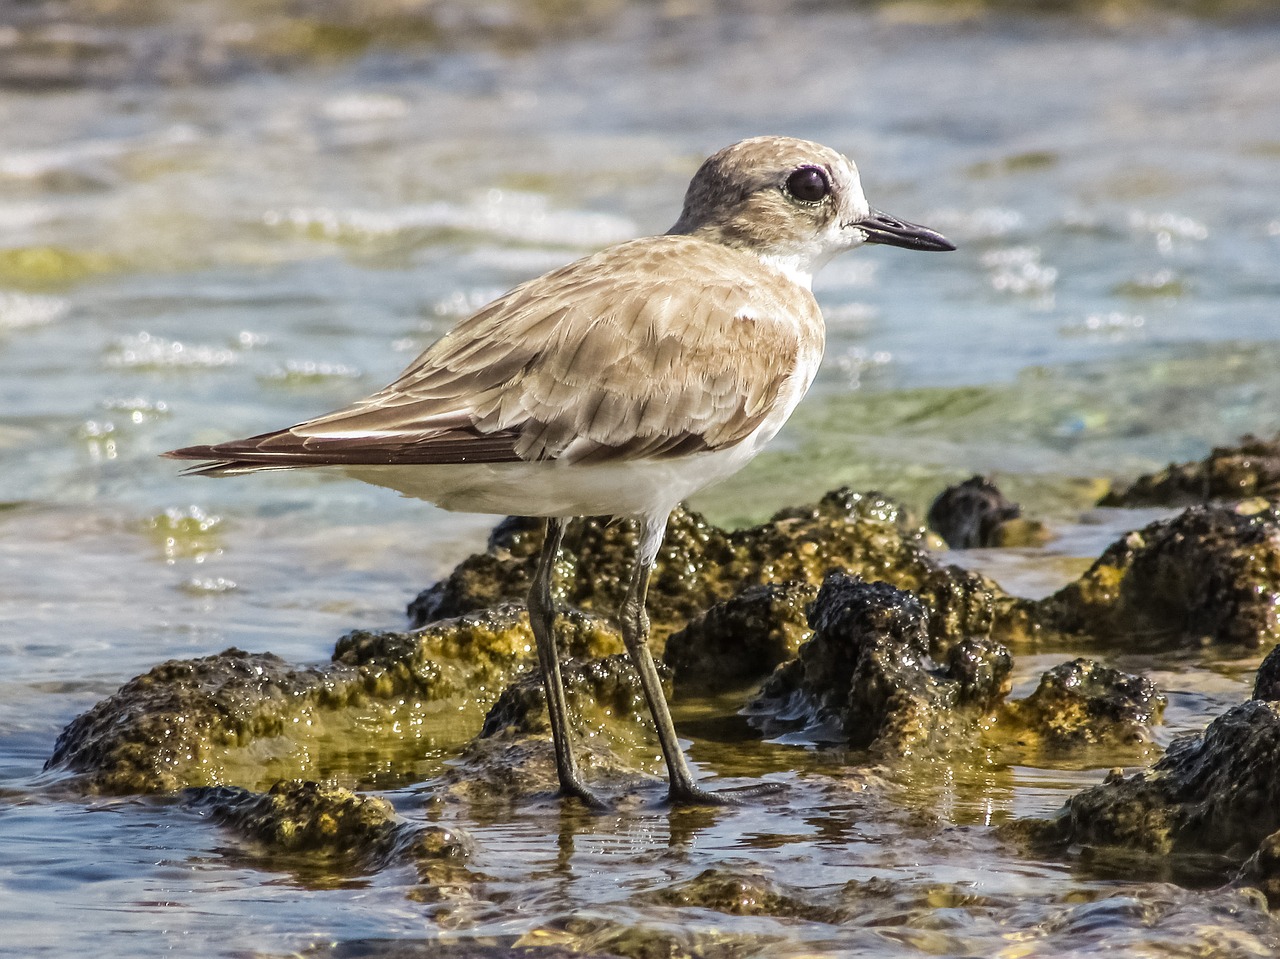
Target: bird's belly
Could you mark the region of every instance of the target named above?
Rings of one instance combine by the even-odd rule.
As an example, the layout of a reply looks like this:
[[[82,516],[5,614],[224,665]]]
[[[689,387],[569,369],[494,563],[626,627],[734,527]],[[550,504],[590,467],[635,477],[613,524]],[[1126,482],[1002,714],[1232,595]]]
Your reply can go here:
[[[327,467],[349,477],[396,490],[406,497],[425,500],[446,509],[463,512],[568,517],[590,515],[657,515],[667,512],[689,495],[736,472],[757,452],[761,444],[748,441],[726,449],[663,459],[632,460],[578,465],[559,462],[518,462],[514,463]]]

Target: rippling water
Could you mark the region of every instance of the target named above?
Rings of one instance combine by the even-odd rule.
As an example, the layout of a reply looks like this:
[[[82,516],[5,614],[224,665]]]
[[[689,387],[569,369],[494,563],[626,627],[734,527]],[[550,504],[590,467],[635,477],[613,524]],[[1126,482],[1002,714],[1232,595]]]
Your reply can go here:
[[[899,4],[871,10],[788,8],[786,14],[679,14],[628,5],[595,31],[520,44],[389,45],[316,60],[240,64],[183,77],[88,60],[92,81],[32,89],[17,52],[0,95],[0,861],[2,953],[390,955],[392,941],[435,941],[465,954],[562,943],[622,955],[626,929],[661,929],[694,954],[1073,955],[1110,941],[1143,955],[1272,955],[1277,933],[1260,915],[1168,886],[1129,901],[1125,880],[1014,856],[985,827],[1013,816],[1047,815],[1110,759],[1068,771],[1013,764],[966,772],[923,798],[841,777],[843,758],[763,743],[733,755],[695,738],[692,755],[715,771],[786,770],[792,799],[755,809],[680,814],[644,808],[584,821],[550,805],[487,821],[431,805],[429,781],[389,789],[403,815],[439,819],[472,833],[488,898],[421,903],[415,876],[393,871],[327,886],[259,864],[195,815],[152,801],[49,802],[35,786],[58,731],[75,715],[157,661],[240,647],[316,662],[348,628],[400,625],[406,600],[482,542],[489,520],[443,513],[372,488],[296,475],[216,482],[180,478],[159,451],[269,429],[344,403],[383,383],[456,319],[516,282],[618,239],[667,229],[700,158],[739,137],[769,132],[813,137],[855,156],[873,206],[941,229],[961,246],[945,258],[868,249],[832,263],[815,285],[829,320],[829,355],[814,393],[768,455],[699,505],[721,519],[752,519],[843,482],[878,487],[921,508],[943,484],[976,471],[991,473],[1063,534],[1048,550],[963,556],[1024,595],[1052,591],[1141,514],[1087,513],[1100,482],[1280,424],[1280,32],[1271,22],[1238,26],[1145,13],[1124,24],[1073,16],[933,22],[945,8]],[[644,898],[650,892],[720,866],[749,867],[844,918],[831,922],[716,916]],[[1226,653],[1118,662],[1151,673],[1172,699],[1161,741],[1247,697],[1255,658]],[[44,25],[66,50],[94,40],[92,24]],[[1024,684],[1062,657],[1020,658]],[[954,828],[943,845],[919,818]],[[22,24],[0,38],[17,50]],[[975,898],[937,906],[961,888]]]

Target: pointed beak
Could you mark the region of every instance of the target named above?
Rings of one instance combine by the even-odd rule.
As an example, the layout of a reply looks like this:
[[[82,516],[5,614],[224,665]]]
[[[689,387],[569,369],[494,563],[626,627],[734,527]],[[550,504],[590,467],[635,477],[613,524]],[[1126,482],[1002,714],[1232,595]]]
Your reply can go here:
[[[866,242],[896,246],[908,249],[923,251],[954,251],[956,246],[940,234],[923,226],[899,220],[872,208],[867,215],[851,225],[866,233]]]

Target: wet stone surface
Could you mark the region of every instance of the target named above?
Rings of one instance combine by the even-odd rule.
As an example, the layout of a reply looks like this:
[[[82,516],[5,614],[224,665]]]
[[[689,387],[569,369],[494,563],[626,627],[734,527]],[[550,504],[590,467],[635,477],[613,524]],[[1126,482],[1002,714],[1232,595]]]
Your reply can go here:
[[[938,533],[951,549],[968,549],[978,547],[1004,547],[1041,545],[1050,538],[1050,534],[1041,523],[1023,518],[1020,506],[1006,498],[993,482],[980,476],[975,476],[964,482],[948,487],[931,504],[927,517],[929,528]]]
[[[814,637],[801,648],[797,658],[775,671],[749,706],[750,713],[769,735],[790,727],[805,729],[808,735],[895,755],[954,736],[957,729],[976,725],[979,710],[995,704],[1007,691],[1012,660],[1004,646],[987,640],[964,639],[950,647],[945,667],[933,663],[926,611],[915,596],[882,582],[869,583],[839,572],[826,578],[808,614]],[[977,706],[966,715],[958,707]]]
[[[1280,511],[1276,507],[1252,508],[1241,510],[1221,505],[1193,506],[1172,519],[1158,521],[1129,534],[1109,547],[1080,579],[1042,601],[1022,606],[1036,623],[1047,628],[1104,640],[1156,644],[1162,641],[1233,643],[1252,648],[1280,641]]]
[[[185,804],[245,838],[261,857],[308,856],[314,861],[323,860],[327,868],[342,871],[375,871],[399,861],[465,860],[471,850],[467,838],[435,826],[415,826],[399,818],[389,802],[378,797],[360,795],[343,788],[302,781],[281,781],[264,794],[235,787],[210,787],[185,791]]]
[[[1035,691],[1025,699],[1009,705],[1010,717],[1030,734],[1039,738],[1048,748],[1060,750],[1103,742],[1121,743],[1150,740],[1150,727],[1159,722],[1167,701],[1152,682],[1144,677],[1130,674],[1081,658],[1057,666],[1045,673]]]
[[[1280,704],[1252,701],[1233,707],[1209,725],[1203,734],[1177,738],[1151,770],[1127,776],[1114,772],[1103,783],[1079,793],[1070,800],[1051,830],[1061,842],[1097,846],[1122,846],[1160,855],[1206,853],[1241,862],[1252,855],[1262,841],[1280,828]]]
[[[1162,471],[1142,476],[1126,487],[1111,491],[1101,500],[1099,505],[1117,507],[1180,506],[1211,501],[1237,501],[1259,496],[1274,501],[1280,499],[1280,435],[1269,439],[1245,435],[1236,446],[1216,447],[1204,460],[1171,465]]]
[[[687,509],[673,512],[650,586],[648,605],[656,648],[661,648],[667,636],[701,613],[750,586],[791,581],[817,586],[829,570],[840,568],[917,592],[928,606],[935,643],[988,632],[1004,596],[995,584],[976,574],[941,563],[928,552],[924,531],[911,527],[901,507],[878,494],[840,489],[827,494],[816,504],[779,511],[770,522],[740,530],[723,530]],[[410,606],[410,618],[417,624],[474,610],[501,601],[523,601],[541,541],[541,526],[509,521],[491,538],[489,549],[462,562],[449,577],[420,594]],[[632,524],[591,521],[573,523],[567,532],[555,581],[560,602],[609,617],[620,604],[635,556],[635,532]]]

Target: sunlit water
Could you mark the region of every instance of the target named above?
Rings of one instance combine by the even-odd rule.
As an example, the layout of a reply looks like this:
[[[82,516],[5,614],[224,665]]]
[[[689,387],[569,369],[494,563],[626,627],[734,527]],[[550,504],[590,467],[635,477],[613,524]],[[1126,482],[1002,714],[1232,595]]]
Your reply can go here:
[[[562,944],[625,955],[626,930],[665,930],[675,947],[700,954],[1083,955],[1103,941],[1149,955],[1270,955],[1278,940],[1268,919],[1232,900],[1144,886],[1142,908],[1127,899],[1129,878],[1022,858],[990,830],[1013,817],[1051,815],[1071,791],[1099,779],[1111,756],[1068,769],[999,763],[934,779],[927,795],[865,778],[856,757],[770,744],[691,743],[708,772],[766,774],[793,785],[784,798],[739,810],[670,813],[637,800],[610,817],[565,815],[555,803],[486,812],[433,803],[431,778],[387,792],[403,816],[444,822],[473,837],[475,888],[429,895],[407,867],[335,883],[261,865],[218,828],[165,801],[48,801],[35,786],[58,731],[74,716],[156,662],[239,646],[305,662],[327,659],[337,636],[354,627],[399,626],[410,597],[483,542],[489,519],[446,514],[375,489],[295,475],[220,482],[180,478],[161,450],[261,431],[337,406],[382,384],[458,317],[514,283],[612,241],[667,229],[698,160],[736,138],[770,131],[812,137],[855,155],[873,206],[941,229],[961,246],[946,257],[867,249],[831,264],[816,285],[830,325],[828,357],[813,395],[769,455],[700,505],[717,518],[749,520],[843,482],[882,488],[921,509],[947,481],[990,472],[1062,535],[1045,550],[952,555],[1026,596],[1052,592],[1120,533],[1152,515],[1087,512],[1101,478],[1130,475],[1280,422],[1280,30],[1154,18],[1109,28],[1070,18],[921,26],[897,6],[884,12],[664,18],[629,10],[603,35],[507,51],[381,53],[278,73],[249,70],[219,82],[0,92],[0,858],[0,951],[20,955],[368,955],[414,941],[472,956]],[[1226,650],[1151,657],[1117,651],[1113,663],[1150,674],[1171,698],[1161,743],[1247,697],[1257,656]],[[828,921],[732,916],[660,903],[656,893],[714,867],[753,871],[829,912]],[[1019,693],[1065,655],[1049,649],[1018,659]],[[935,888],[973,894],[947,908]],[[884,882],[878,907],[858,883]]]

